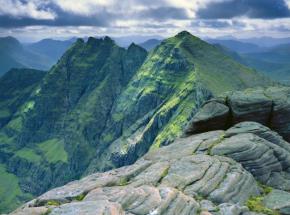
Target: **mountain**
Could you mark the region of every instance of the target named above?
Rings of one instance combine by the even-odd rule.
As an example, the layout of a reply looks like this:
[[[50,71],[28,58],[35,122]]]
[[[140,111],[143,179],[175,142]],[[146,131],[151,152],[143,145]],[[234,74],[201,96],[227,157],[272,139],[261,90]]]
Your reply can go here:
[[[260,50],[263,50],[263,48],[257,45],[250,43],[242,42],[235,40],[224,40],[212,39],[208,39],[207,41],[212,44],[218,44],[223,46],[233,51],[240,53],[247,53],[256,52]]]
[[[164,39],[162,37],[155,35],[146,36],[142,35],[130,35],[126,36],[114,37],[113,38],[117,45],[121,46],[122,47],[127,48],[131,43],[140,44],[152,39],[160,40]]]
[[[162,42],[160,41],[162,40],[154,39],[150,39],[142,43],[138,44],[138,45],[142,47],[148,51],[152,50],[153,49]]]
[[[286,38],[282,38],[266,37],[255,37],[257,38],[253,38],[241,39],[241,41],[250,43],[255,44],[259,46],[266,47],[272,47],[285,44],[289,44],[290,42],[290,37]]]
[[[257,49],[257,50],[252,52],[244,53],[238,52],[240,51],[235,52],[236,49],[230,47],[225,48],[225,47],[220,45],[218,46],[224,53],[233,58],[237,61],[245,65],[255,69],[264,74],[275,80],[285,84],[290,84],[290,65],[289,61],[290,57],[290,44],[285,44],[269,48],[265,48],[261,50]]]
[[[79,39],[68,49],[55,66],[51,68],[29,93],[28,97],[9,119],[4,122],[0,130],[1,178],[3,182],[11,177],[11,185],[9,200],[0,200],[3,212],[13,208],[7,202],[17,199],[17,203],[30,197],[39,195],[49,189],[97,171],[104,171],[133,163],[150,149],[155,149],[171,143],[177,137],[181,135],[185,126],[203,102],[226,91],[258,86],[267,86],[273,83],[253,70],[243,66],[221,52],[218,48],[203,41],[187,32],[183,32],[165,40],[148,54],[146,50],[132,43],[127,49],[117,46],[111,38],[107,37],[97,39],[91,37],[86,41]]]
[[[38,53],[49,58],[52,62],[56,63],[58,59],[62,56],[69,47],[73,44],[74,40],[63,40],[65,41],[50,39],[44,39],[35,43],[28,44],[26,47],[30,50],[36,53]]]
[[[27,44],[23,45],[16,39],[12,37],[4,37],[0,39],[0,76],[7,72],[12,68],[30,68],[42,70],[49,70],[72,44],[73,42],[72,40],[62,41],[49,39],[45,39],[35,43]]]
[[[19,41],[12,37],[2,37],[4,38],[0,38],[0,76],[12,68],[31,68],[45,70],[49,69],[53,62],[47,57],[38,53],[37,53],[25,48]]]
[[[219,215],[238,214],[242,215],[255,214],[274,215],[289,214],[290,206],[290,169],[290,144],[281,137],[290,137],[289,121],[290,109],[289,100],[290,88],[282,87],[272,87],[265,89],[249,89],[245,91],[231,92],[217,99],[213,99],[205,103],[193,117],[189,125],[185,136],[176,140],[168,146],[151,150],[131,165],[103,173],[96,173],[51,190],[47,192],[19,208],[12,214],[46,214],[61,215],[66,214],[75,215],[79,214],[94,215],[108,214],[113,215],[135,214],[146,215],[190,215],[205,215],[214,214]],[[273,130],[265,126],[271,125]]]
[[[14,130],[10,128],[19,129],[20,121],[11,121],[12,117],[16,115],[19,110],[24,110],[29,107],[24,106],[31,93],[35,90],[37,85],[44,76],[45,72],[36,70],[28,69],[12,69],[0,78],[0,129],[6,125],[6,131],[9,136],[3,136],[3,133],[0,134],[0,148],[4,149],[0,151],[0,185],[1,189],[0,194],[0,211],[2,212],[8,210],[14,209],[17,205],[26,200],[28,200],[33,197],[29,194],[24,192],[19,188],[18,179],[15,175],[6,171],[6,165],[4,164],[6,157],[12,155],[8,152],[4,153],[6,147],[9,147],[9,144],[14,141],[13,138],[13,133],[8,133]]]

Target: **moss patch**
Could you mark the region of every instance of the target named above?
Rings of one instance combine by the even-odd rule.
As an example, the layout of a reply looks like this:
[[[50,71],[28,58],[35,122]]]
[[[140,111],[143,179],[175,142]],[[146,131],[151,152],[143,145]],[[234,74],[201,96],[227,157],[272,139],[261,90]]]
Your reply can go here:
[[[280,215],[280,213],[278,211],[274,210],[268,208],[263,205],[263,201],[264,197],[262,196],[258,196],[260,197],[252,197],[247,201],[246,205],[250,210],[254,212],[261,213],[269,215]]]
[[[280,215],[280,213],[278,211],[265,207],[263,204],[264,197],[272,191],[272,188],[268,186],[264,185],[260,183],[258,183],[258,184],[262,191],[262,196],[252,197],[247,201],[246,205],[250,210],[254,212],[261,213],[269,215]]]

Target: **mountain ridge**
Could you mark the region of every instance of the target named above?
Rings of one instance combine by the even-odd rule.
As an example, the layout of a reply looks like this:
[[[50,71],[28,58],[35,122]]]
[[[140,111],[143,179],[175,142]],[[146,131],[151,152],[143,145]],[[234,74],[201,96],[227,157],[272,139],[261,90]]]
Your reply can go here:
[[[250,69],[243,66],[226,56],[215,47],[186,32],[182,32],[165,40],[148,54],[146,50],[133,43],[126,49],[119,47],[108,37],[97,39],[90,37],[86,42],[82,39],[78,39],[62,57],[41,80],[34,89],[30,92],[30,96],[0,131],[0,144],[3,146],[0,151],[4,159],[2,163],[7,173],[12,174],[19,180],[17,189],[34,196],[42,193],[47,190],[96,171],[103,171],[122,166],[131,164],[151,148],[157,148],[170,143],[178,136],[182,135],[183,129],[193,115],[204,102],[212,97],[229,90],[242,89],[259,85],[263,86],[272,84],[272,82]]]

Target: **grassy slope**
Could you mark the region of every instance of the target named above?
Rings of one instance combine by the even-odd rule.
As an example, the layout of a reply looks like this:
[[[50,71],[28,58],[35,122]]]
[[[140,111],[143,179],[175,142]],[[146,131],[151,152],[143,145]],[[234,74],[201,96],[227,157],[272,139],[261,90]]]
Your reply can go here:
[[[33,197],[32,195],[22,193],[18,183],[18,177],[13,174],[7,172],[6,169],[5,165],[1,164],[0,165],[0,200],[1,198],[0,205],[0,211],[3,212],[7,212],[15,208],[24,201]]]

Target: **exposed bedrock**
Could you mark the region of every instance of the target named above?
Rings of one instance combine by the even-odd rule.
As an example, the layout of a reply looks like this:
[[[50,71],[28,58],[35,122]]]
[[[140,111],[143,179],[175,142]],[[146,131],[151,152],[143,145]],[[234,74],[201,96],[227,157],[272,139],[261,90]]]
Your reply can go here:
[[[250,121],[258,122],[276,131],[288,141],[290,140],[290,88],[286,87],[271,87],[266,89],[250,89],[243,91],[231,92],[219,98],[208,101],[203,106],[190,122],[185,132],[188,135],[213,130],[222,129],[226,129],[239,122]]]

